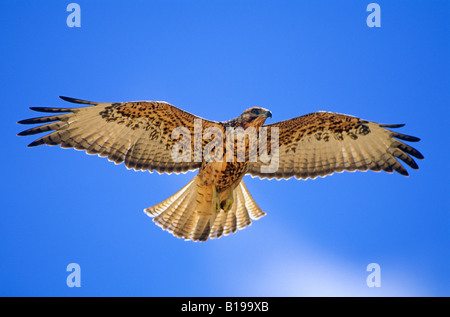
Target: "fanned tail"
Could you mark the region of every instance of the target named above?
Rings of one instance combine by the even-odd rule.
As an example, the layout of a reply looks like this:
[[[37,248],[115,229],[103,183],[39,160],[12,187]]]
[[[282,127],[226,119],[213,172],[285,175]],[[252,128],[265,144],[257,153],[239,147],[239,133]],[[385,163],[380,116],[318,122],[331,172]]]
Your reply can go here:
[[[217,212],[212,209],[212,189],[200,184],[198,177],[197,175],[186,185],[176,193],[162,202],[144,210],[150,217],[154,217],[153,221],[164,230],[167,230],[175,236],[186,240],[201,241],[205,241],[209,238],[219,238],[224,235],[228,235],[246,227],[250,225],[252,221],[266,215],[257,205],[249,193],[243,181],[234,189],[233,194],[234,201],[231,209],[227,212],[222,210]]]

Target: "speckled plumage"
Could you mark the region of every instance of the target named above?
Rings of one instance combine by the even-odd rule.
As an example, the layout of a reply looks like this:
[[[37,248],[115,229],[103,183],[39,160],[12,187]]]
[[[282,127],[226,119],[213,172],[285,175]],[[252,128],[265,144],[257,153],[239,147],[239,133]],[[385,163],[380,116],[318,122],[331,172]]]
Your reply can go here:
[[[117,164],[124,162],[127,168],[160,173],[182,173],[199,169],[198,174],[181,190],[164,201],[144,211],[160,226],[176,236],[187,240],[202,241],[227,235],[251,224],[251,220],[257,219],[265,215],[250,195],[242,179],[247,174],[264,178],[313,178],[347,170],[395,171],[403,175],[409,175],[397,159],[401,160],[414,169],[419,168],[411,156],[421,159],[424,158],[418,151],[398,140],[415,142],[420,139],[393,132],[385,128],[397,128],[403,125],[384,125],[337,113],[319,112],[264,126],[265,121],[271,113],[266,109],[254,107],[246,110],[237,118],[222,123],[203,119],[164,102],[149,101],[114,103],[99,103],[64,97],[60,97],[67,101],[90,106],[75,108],[51,108],[35,107],[30,109],[41,112],[54,113],[54,115],[18,121],[22,124],[45,124],[24,131],[18,134],[22,136],[54,131],[32,142],[29,146],[45,144],[78,149],[107,158]],[[250,162],[249,157],[258,149],[249,148],[248,138],[245,144],[233,143],[233,162],[225,161],[227,146],[223,147],[224,160],[207,162],[204,157],[200,160],[194,154],[195,150],[203,151],[211,139],[205,138],[195,141],[195,122],[201,122],[200,132],[204,133],[210,128],[215,128],[223,134],[225,145],[227,128],[267,127],[268,136],[266,142],[271,139],[271,128],[279,128],[279,156],[272,155],[279,168],[272,172],[263,174],[261,167],[268,164],[259,160]],[[192,151],[188,160],[177,162],[172,159],[172,148],[182,139],[171,136],[176,127],[185,127],[189,133]],[[216,194],[221,203],[220,210],[213,210],[212,204]],[[237,154],[245,153],[245,162],[238,161]],[[266,144],[271,155],[271,146]]]

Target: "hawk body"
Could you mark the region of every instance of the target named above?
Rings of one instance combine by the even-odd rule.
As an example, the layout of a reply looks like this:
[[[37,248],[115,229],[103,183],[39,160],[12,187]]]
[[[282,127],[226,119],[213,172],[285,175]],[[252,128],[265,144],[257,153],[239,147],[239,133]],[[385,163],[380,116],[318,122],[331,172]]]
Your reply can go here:
[[[117,164],[124,163],[130,169],[171,174],[198,170],[198,174],[179,191],[164,201],[144,210],[160,227],[186,240],[204,241],[210,238],[218,238],[244,228],[265,214],[254,201],[242,179],[247,174],[262,178],[277,179],[293,177],[303,179],[321,177],[337,172],[361,170],[385,171],[391,173],[395,171],[407,177],[408,173],[400,163],[399,159],[415,170],[419,168],[413,158],[423,159],[422,153],[401,141],[416,142],[420,139],[388,130],[404,125],[383,125],[348,115],[326,112],[318,112],[264,126],[266,119],[272,115],[267,109],[256,107],[247,109],[237,118],[222,122],[206,120],[164,102],[148,101],[112,103],[99,103],[64,97],[60,98],[86,107],[65,108],[31,107],[35,111],[47,113],[52,115],[19,121],[20,124],[44,124],[19,133],[20,136],[30,135],[52,131],[28,145],[31,147],[44,144],[78,149],[107,158]],[[267,128],[267,137],[256,150],[249,146],[249,137],[241,144],[226,132],[231,129]],[[223,136],[222,144],[218,144],[211,153],[213,157],[222,147],[223,155],[221,160],[209,160],[207,156],[197,157],[198,151],[203,154],[218,137],[209,133],[212,129]],[[275,171],[267,172],[262,168],[270,163],[260,159],[253,161],[249,159],[253,154],[261,154],[262,146],[266,146],[271,159],[278,167]],[[183,160],[174,160],[173,150],[182,140],[192,149]],[[274,130],[278,133],[279,149],[277,153],[267,144],[275,134]],[[177,128],[183,128],[183,137],[172,135]],[[198,132],[209,137],[198,138]],[[231,147],[222,145],[230,141]],[[232,160],[228,160],[228,153],[232,154]]]

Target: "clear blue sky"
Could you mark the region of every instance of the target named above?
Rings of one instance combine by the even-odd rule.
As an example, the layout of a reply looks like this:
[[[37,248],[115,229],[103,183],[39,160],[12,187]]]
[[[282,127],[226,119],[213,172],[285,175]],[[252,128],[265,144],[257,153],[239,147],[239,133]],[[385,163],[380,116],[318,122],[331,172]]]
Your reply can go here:
[[[448,156],[449,132],[449,1],[377,1],[381,9],[381,28],[369,28],[366,23],[368,1],[81,1],[81,28],[69,28],[66,24],[68,1],[0,1],[0,46],[2,209],[0,215],[0,296],[413,296],[450,296],[449,252],[450,234]],[[411,177],[375,172],[344,173],[309,181],[270,181],[244,177],[252,196],[267,215],[239,233],[204,243],[185,242],[158,228],[142,210],[172,195],[196,174],[162,175],[131,171],[99,157],[57,147],[26,148],[33,138],[15,136],[24,127],[15,122],[35,115],[28,106],[68,106],[58,95],[98,101],[163,100],[202,117],[215,120],[230,120],[252,105],[271,109],[274,122],[319,110],[340,112],[382,123],[407,123],[399,132],[420,137],[422,141],[413,145],[425,155],[418,172],[408,169]],[[68,263],[78,263],[81,268],[81,288],[69,288],[66,284]],[[381,287],[368,288],[366,266],[375,262],[381,267]]]

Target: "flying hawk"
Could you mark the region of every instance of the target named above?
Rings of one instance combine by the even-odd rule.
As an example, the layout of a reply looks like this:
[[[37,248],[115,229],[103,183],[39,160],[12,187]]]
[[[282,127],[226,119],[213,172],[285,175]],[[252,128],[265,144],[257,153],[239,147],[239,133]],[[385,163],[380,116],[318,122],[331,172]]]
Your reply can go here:
[[[244,228],[265,214],[254,201],[242,179],[247,174],[263,178],[283,178],[312,179],[343,171],[395,171],[407,177],[408,173],[397,159],[402,161],[414,169],[419,169],[412,157],[423,159],[421,152],[400,141],[418,142],[418,138],[391,131],[385,128],[399,128],[404,124],[380,124],[348,115],[328,112],[317,112],[264,126],[266,119],[272,115],[269,110],[257,107],[249,108],[236,118],[228,121],[218,122],[203,119],[164,102],[150,101],[107,103],[99,103],[65,97],[60,97],[65,101],[90,106],[65,108],[31,107],[34,111],[54,114],[47,116],[18,121],[22,124],[44,124],[21,132],[17,135],[23,136],[53,131],[31,143],[29,147],[45,144],[84,150],[89,154],[97,154],[119,164],[125,161],[125,166],[129,169],[171,174],[199,170],[197,175],[179,191],[164,201],[144,210],[155,223],[175,236],[186,240],[205,241],[209,238],[218,238]],[[228,130],[238,128],[255,131],[260,139],[258,150],[252,149],[249,135],[244,136],[244,142],[238,142],[236,135],[227,134]],[[211,145],[221,132],[223,137],[222,142],[233,140],[224,147],[217,143]],[[262,150],[265,145],[268,149],[264,161]],[[207,148],[211,150],[209,157],[203,155]],[[263,170],[273,163],[276,168]],[[198,133],[210,135],[198,138]],[[254,153],[261,155],[250,159]]]

